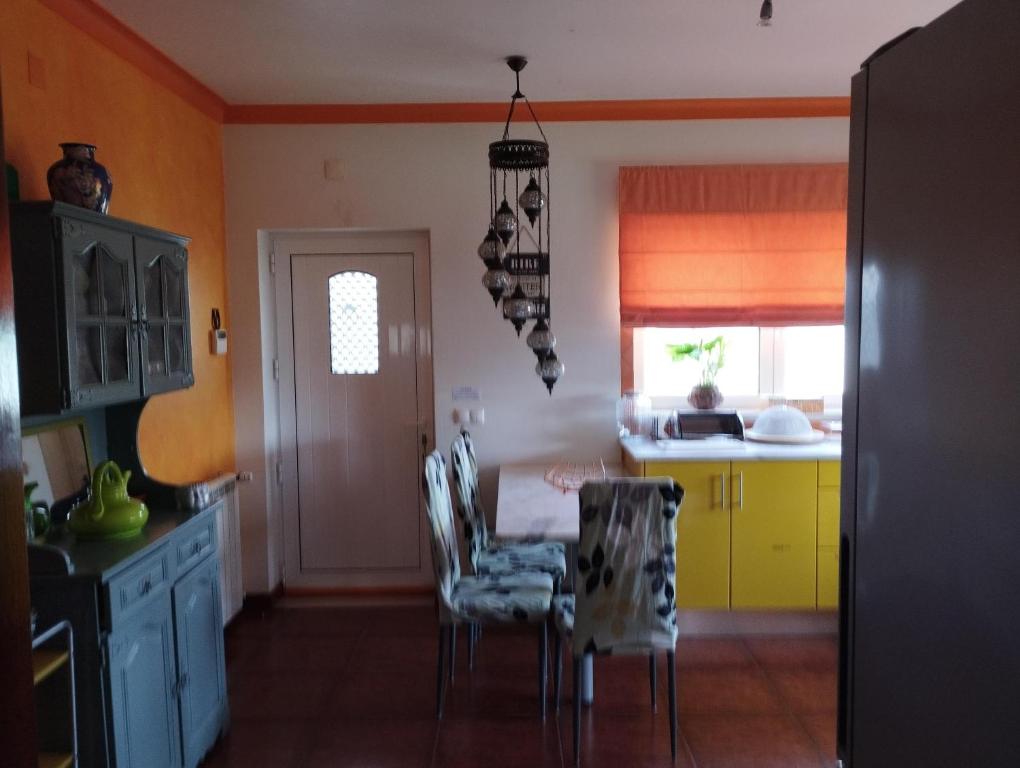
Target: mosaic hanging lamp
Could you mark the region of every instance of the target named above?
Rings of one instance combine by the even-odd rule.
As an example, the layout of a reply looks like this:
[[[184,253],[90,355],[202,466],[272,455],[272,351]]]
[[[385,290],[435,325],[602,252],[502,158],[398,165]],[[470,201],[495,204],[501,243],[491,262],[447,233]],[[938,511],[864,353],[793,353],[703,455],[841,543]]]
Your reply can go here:
[[[512,324],[519,337],[526,323],[534,321],[535,325],[525,338],[538,360],[536,371],[550,393],[565,369],[553,350],[556,340],[550,328],[550,206],[549,145],[531,104],[520,89],[520,73],[528,63],[524,56],[511,56],[505,61],[517,78],[501,140],[490,143],[488,152],[490,175],[490,210],[488,231],[477,251],[487,268],[481,282],[498,306],[501,301],[503,317]],[[524,103],[542,140],[511,138],[510,130],[518,100]],[[523,225],[522,212],[528,225]]]

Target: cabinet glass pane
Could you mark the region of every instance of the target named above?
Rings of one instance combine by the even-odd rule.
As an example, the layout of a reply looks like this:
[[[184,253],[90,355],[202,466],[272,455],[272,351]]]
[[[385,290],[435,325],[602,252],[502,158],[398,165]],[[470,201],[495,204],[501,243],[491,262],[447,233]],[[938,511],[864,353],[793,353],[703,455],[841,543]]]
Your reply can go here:
[[[106,330],[107,354],[107,383],[129,381],[128,335],[127,326],[121,325],[107,325]]]
[[[144,272],[144,282],[145,306],[148,317],[163,317],[164,313],[163,307],[162,272],[163,257],[159,257],[145,267]]]
[[[97,384],[102,383],[102,363],[101,352],[102,346],[101,329],[97,326],[91,325],[89,326],[78,326],[76,332],[77,358],[77,377],[79,386]]]
[[[176,319],[184,319],[185,273],[184,269],[178,269],[173,265],[172,261],[168,261],[165,269],[166,291],[165,296],[167,316]]]
[[[95,247],[86,250],[76,255],[73,260],[73,277],[75,312],[78,317],[90,316],[97,317],[101,314],[99,287],[99,264]]]
[[[172,324],[167,327],[167,336],[169,363],[169,371],[172,373],[183,373],[187,371],[186,362],[186,353],[185,349],[186,339],[185,329],[183,325]]]
[[[105,303],[105,316],[110,317],[123,318],[127,316],[129,302],[128,298],[129,280],[128,275],[129,263],[115,259],[103,246],[97,247],[101,260],[100,270],[102,275],[103,295]]]
[[[166,366],[165,353],[166,349],[165,338],[165,331],[163,327],[158,325],[150,325],[148,331],[148,349],[146,365],[146,370],[149,375],[164,375],[166,372]]]

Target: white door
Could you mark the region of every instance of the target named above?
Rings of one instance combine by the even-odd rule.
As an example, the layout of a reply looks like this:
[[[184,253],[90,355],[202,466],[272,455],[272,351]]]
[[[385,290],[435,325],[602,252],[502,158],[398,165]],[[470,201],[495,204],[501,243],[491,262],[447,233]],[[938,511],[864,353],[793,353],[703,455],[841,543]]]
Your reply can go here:
[[[427,428],[422,413],[422,351],[431,352],[416,308],[422,303],[416,293],[416,275],[421,273],[413,253],[289,253],[288,323],[280,322],[281,347],[291,346],[280,360],[290,368],[281,377],[281,432],[293,431],[291,484],[284,483],[285,509],[284,519],[286,579],[289,586],[331,587],[406,585],[421,583],[424,531],[419,487],[421,439]],[[283,407],[286,397],[292,397],[293,409]],[[291,345],[281,343],[289,330]]]

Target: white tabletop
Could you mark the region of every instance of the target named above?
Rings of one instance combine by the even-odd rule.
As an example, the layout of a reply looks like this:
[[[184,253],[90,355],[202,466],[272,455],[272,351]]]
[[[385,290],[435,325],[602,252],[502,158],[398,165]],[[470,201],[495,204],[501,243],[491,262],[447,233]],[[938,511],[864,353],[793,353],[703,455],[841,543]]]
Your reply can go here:
[[[496,538],[511,540],[547,540],[567,542],[577,542],[579,538],[579,504],[577,491],[564,491],[547,482],[544,477],[549,466],[544,464],[507,464],[499,467],[498,499],[496,513]],[[606,472],[608,477],[618,477],[623,475],[622,467],[606,465]]]

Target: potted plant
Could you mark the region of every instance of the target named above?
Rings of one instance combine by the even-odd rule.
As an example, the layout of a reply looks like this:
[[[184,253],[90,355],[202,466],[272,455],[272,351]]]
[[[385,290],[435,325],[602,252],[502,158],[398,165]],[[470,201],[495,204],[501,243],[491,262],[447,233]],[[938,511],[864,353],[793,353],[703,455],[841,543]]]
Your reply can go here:
[[[710,410],[719,406],[724,398],[714,382],[718,372],[724,365],[725,342],[723,336],[718,336],[708,341],[701,340],[696,344],[667,344],[666,348],[675,363],[687,359],[700,363],[701,367],[700,383],[693,387],[688,397],[688,402],[692,407],[703,410]]]

